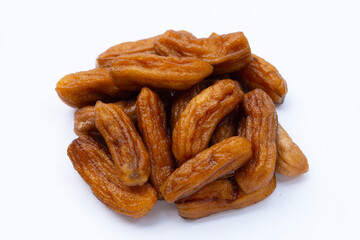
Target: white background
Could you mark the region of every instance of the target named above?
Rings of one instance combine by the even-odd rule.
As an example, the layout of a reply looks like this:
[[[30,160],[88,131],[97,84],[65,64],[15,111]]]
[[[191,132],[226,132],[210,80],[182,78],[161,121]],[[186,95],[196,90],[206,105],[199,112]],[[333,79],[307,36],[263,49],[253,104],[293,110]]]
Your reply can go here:
[[[360,1],[353,0],[325,1],[312,0],[293,2],[285,1],[154,1],[8,1],[0,0],[0,127],[1,154],[0,179],[0,239],[196,239],[359,239],[360,198],[359,194],[360,150],[360,81],[359,77],[360,57]],[[141,39],[162,33],[168,29],[187,30],[199,37],[204,37],[214,32],[221,34],[243,30],[249,41],[253,52],[275,65],[288,82],[289,91],[284,104],[277,109],[280,122],[308,157],[310,170],[307,174],[294,178],[278,176],[278,185],[274,193],[264,201],[241,210],[225,212],[194,221],[185,220],[179,217],[175,206],[160,201],[147,216],[139,220],[134,220],[112,212],[97,200],[72,166],[66,154],[67,145],[76,137],[72,130],[74,110],[62,103],[58,98],[54,89],[57,81],[66,74],[94,68],[96,56],[107,48],[120,42]]]

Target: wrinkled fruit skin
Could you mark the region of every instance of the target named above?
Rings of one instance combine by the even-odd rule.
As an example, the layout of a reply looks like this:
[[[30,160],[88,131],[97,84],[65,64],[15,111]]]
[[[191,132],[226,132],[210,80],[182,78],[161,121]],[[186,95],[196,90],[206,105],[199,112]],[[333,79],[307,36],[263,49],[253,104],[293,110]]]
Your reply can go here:
[[[182,203],[196,202],[200,202],[219,201],[230,202],[235,200],[237,196],[238,188],[237,184],[235,181],[228,179],[220,179],[212,182],[206,185],[191,195],[187,197],[177,201],[176,204],[178,205]]]
[[[185,109],[181,114],[179,119],[176,124],[173,132],[172,141],[173,139],[172,150],[175,157],[181,164],[198,153],[207,148],[212,134],[216,127],[224,117],[234,110],[243,99],[243,92],[241,91],[238,83],[229,79],[222,80],[205,89],[191,100],[187,105]]]
[[[67,75],[57,82],[56,91],[63,102],[68,105],[75,108],[80,108],[85,106],[95,104],[96,100],[101,100],[108,101],[120,98],[124,99],[129,97],[132,94],[128,92],[115,86],[110,75],[110,70],[105,68],[97,68],[95,69],[76,73]]]
[[[157,36],[149,38],[140,40],[132,42],[125,42],[111,47],[97,57],[97,66],[100,67],[110,67],[114,58],[118,57],[119,55],[126,54],[144,53],[151,54],[155,54],[154,45],[155,40],[160,36]]]
[[[189,219],[196,219],[227,210],[242,208],[258,202],[268,197],[276,187],[275,171],[286,176],[296,176],[309,171],[308,159],[279,124],[274,104],[282,104],[287,93],[287,83],[273,65],[252,53],[246,37],[241,31],[223,35],[212,33],[208,38],[198,38],[188,32],[168,30],[163,34],[138,41],[121,43],[109,48],[98,56],[95,69],[69,74],[59,80],[56,86],[56,92],[64,103],[77,109],[74,118],[74,131],[79,137],[69,145],[68,154],[74,167],[88,184],[97,198],[116,212],[135,218],[143,217],[153,208],[158,199],[176,204],[180,216]]]
[[[151,166],[150,181],[160,194],[160,187],[175,169],[175,168],[171,150],[171,142],[170,137],[167,132],[166,115],[164,105],[157,94],[148,88],[144,87],[138,96],[136,105],[137,105],[138,124],[139,130],[146,146],[150,154]]]
[[[202,90],[210,85],[210,81],[204,80],[187,90],[181,91],[176,92],[173,98],[172,106],[171,111],[171,130],[175,129],[174,128],[176,123],[180,117],[181,114],[185,109],[187,105],[191,100],[194,97],[199,94]]]
[[[184,163],[169,176],[161,188],[161,192],[167,202],[171,203],[188,196],[200,189],[200,188],[213,181],[224,176],[240,167],[248,161],[252,156],[252,151],[250,142],[242,137],[236,136],[227,139],[206,149]]]
[[[119,180],[113,163],[106,149],[89,136],[82,136],[72,142],[68,148],[68,155],[73,164],[74,167],[89,186],[96,197],[108,207],[117,212],[133,218],[139,218],[145,216],[154,206],[157,200],[156,190],[151,185],[147,183],[141,186],[131,187],[126,186]]]
[[[246,65],[252,60],[252,56],[249,44],[245,36],[242,32],[237,32],[224,35],[212,35],[208,38],[197,38],[190,33],[183,31],[176,31],[170,30],[166,32],[155,41],[155,49],[158,54],[166,56],[194,57],[208,62],[214,66],[214,73],[219,74],[230,73],[239,70]]]
[[[208,193],[201,196],[197,196],[201,200],[191,200],[195,197],[190,196],[188,200],[184,199],[184,200],[176,204],[178,209],[179,215],[184,218],[189,219],[197,219],[208,216],[212,214],[235,209],[240,209],[259,202],[265,199],[272,194],[276,187],[276,180],[274,175],[270,182],[263,188],[251,193],[246,193],[239,189],[235,200],[230,202],[227,198],[223,199],[213,198],[210,196],[219,195],[209,190]],[[215,191],[222,191],[220,187],[212,189]],[[193,194],[196,195],[197,193]]]
[[[286,81],[280,74],[276,68],[271,64],[263,59],[253,54],[253,60],[246,66],[239,71],[233,74],[234,78],[240,81],[241,85],[250,90],[258,88],[263,90],[270,96],[274,103],[279,104],[283,103],[285,97],[288,90]]]
[[[274,175],[275,166],[277,154],[276,147],[277,124],[278,124],[277,116],[274,104],[270,97],[263,91],[258,89],[257,89],[245,94],[243,103],[243,107],[246,115],[244,137],[250,140],[254,153],[254,154],[251,160],[236,172],[236,180],[243,191],[247,193],[250,193],[265,187]]]
[[[74,119],[74,131],[78,136],[85,135],[99,135],[99,133],[96,127],[95,122],[95,113],[94,106],[87,106],[79,109],[75,112]],[[120,101],[113,103],[115,104],[123,109],[123,110],[130,118],[134,123],[134,125],[137,121],[136,108],[136,102],[135,100],[131,100],[129,101]]]
[[[236,109],[226,117],[216,128],[212,136],[210,141],[211,145],[213,145],[226,139],[233,136],[237,135],[238,114],[238,109]]]
[[[99,101],[95,104],[96,127],[104,139],[108,147],[115,164],[115,167],[120,179],[125,185],[130,186],[142,185],[147,181],[150,174],[150,156],[140,136],[131,120],[121,108],[114,104],[105,104]]]
[[[121,55],[114,59],[111,66],[111,75],[116,86],[122,89],[133,91],[139,90],[144,86],[151,87],[157,89],[165,89],[182,90],[187,89],[196,84],[211,74],[214,68],[207,62],[193,58],[181,58],[172,56],[168,57],[164,56],[160,56],[153,54],[132,54],[130,55]]]
[[[283,175],[288,176],[295,176],[308,172],[309,168],[308,162],[306,157],[301,150],[292,140],[288,134],[283,128],[280,124],[278,124],[277,139],[277,158],[275,167],[276,171]]]

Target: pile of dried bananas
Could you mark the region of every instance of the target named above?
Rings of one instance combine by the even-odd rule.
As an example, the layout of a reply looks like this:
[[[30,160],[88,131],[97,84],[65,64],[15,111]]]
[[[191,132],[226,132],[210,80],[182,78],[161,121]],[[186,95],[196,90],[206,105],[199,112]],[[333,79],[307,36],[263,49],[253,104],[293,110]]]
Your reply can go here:
[[[219,35],[214,33],[208,38],[197,38],[188,32],[170,30],[158,36],[134,42],[127,42],[111,47],[97,58],[97,67],[92,70],[67,75],[57,83],[56,91],[63,102],[76,108],[74,131],[79,137],[69,145],[68,154],[74,167],[89,185],[96,197],[108,207],[119,213],[136,218],[146,215],[153,207],[158,199],[164,199],[170,203],[175,203],[181,217],[195,219],[226,210],[242,208],[265,199],[273,192],[276,186],[275,171],[287,176],[295,176],[309,171],[306,157],[278,122],[275,104],[281,104],[287,92],[287,84],[275,67],[261,58],[251,53],[248,41],[242,32]]]

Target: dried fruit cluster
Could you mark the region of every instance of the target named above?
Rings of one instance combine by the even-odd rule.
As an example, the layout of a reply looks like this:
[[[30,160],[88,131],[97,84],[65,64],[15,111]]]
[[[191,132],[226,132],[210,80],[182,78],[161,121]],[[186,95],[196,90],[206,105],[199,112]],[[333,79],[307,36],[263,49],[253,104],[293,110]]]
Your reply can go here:
[[[274,191],[276,184],[275,171],[287,176],[295,176],[308,171],[307,159],[278,122],[275,104],[282,104],[287,91],[287,84],[275,67],[261,58],[251,53],[247,39],[242,32],[219,35],[213,33],[210,37],[198,39],[189,32],[170,30],[161,35],[139,41],[122,43],[108,49],[97,58],[97,67],[92,70],[67,75],[57,83],[56,90],[60,98],[67,104],[76,108],[74,131],[79,137],[69,145],[68,154],[74,167],[89,185],[97,198],[116,212],[136,218],[146,215],[160,198],[176,205],[181,217],[195,219],[222,211],[242,208],[265,199]]]

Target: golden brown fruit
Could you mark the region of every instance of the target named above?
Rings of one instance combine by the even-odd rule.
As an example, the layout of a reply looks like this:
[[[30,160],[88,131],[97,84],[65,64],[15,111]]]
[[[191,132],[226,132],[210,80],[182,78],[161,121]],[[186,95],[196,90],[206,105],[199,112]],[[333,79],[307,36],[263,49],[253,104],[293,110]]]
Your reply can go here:
[[[120,179],[125,185],[130,186],[141,185],[147,182],[150,172],[150,156],[140,136],[131,120],[121,108],[114,104],[105,104],[99,101],[95,104],[96,127],[104,139],[108,147],[115,164],[115,167]]]
[[[79,109],[75,112],[74,123],[74,131],[78,136],[85,135],[98,135],[99,133],[95,125],[95,113],[94,106],[87,106]],[[130,100],[128,101],[120,101],[113,103],[115,104],[123,109],[125,113],[129,116],[134,123],[138,122],[137,121],[136,110],[136,101],[134,100]]]
[[[91,70],[67,75],[57,82],[56,90],[61,100],[68,105],[72,107],[79,108],[83,107],[87,105],[92,105],[98,100],[113,100],[117,98],[128,98],[131,94],[115,86],[111,78],[109,69],[103,68],[98,68]]]
[[[191,100],[194,97],[199,94],[202,90],[210,85],[210,81],[204,80],[199,83],[190,88],[190,89],[182,91],[177,91],[174,95],[172,103],[171,112],[171,130],[173,130],[175,126],[176,123],[180,117],[181,113],[183,112],[187,105]]]
[[[277,158],[275,167],[276,171],[286,176],[296,176],[304,173],[308,171],[309,167],[308,162],[306,157],[301,150],[292,140],[288,133],[284,130],[280,124],[278,124],[277,139],[276,143],[277,145]]]
[[[239,81],[244,87],[250,90],[254,89],[259,88],[265,91],[271,98],[275,103],[279,104],[283,103],[286,94],[288,90],[286,81],[280,74],[276,68],[271,64],[263,59],[253,54],[253,61],[239,71],[234,74],[234,78]]]
[[[114,58],[115,58],[122,54],[148,53],[150,53],[155,54],[154,45],[155,40],[160,36],[157,36],[149,38],[140,40],[132,42],[125,42],[111,47],[97,57],[97,66],[100,67],[110,67]]]
[[[94,135],[99,134],[95,125],[95,117],[94,106],[90,105],[92,106],[86,106],[79,109],[75,112],[74,117],[74,130],[75,134],[79,136],[84,135]]]
[[[234,201],[228,201],[221,199],[212,199],[206,200],[192,201],[190,195],[190,201],[183,201],[176,204],[181,217],[189,219],[196,219],[208,216],[212,214],[217,213],[224,211],[243,208],[261,201],[265,199],[272,194],[275,189],[276,185],[276,180],[274,175],[271,181],[263,188],[251,193],[245,193],[240,188]],[[219,189],[216,191],[220,191],[220,187]],[[216,195],[213,192],[212,195]]]
[[[216,128],[213,134],[212,135],[210,143],[213,145],[226,139],[227,138],[237,135],[238,112],[238,109],[236,109],[226,117]]]
[[[196,202],[200,202],[219,201],[230,202],[235,200],[237,196],[238,188],[237,183],[228,179],[220,179],[212,182],[199,189],[199,190],[191,195],[176,202],[177,205],[183,203]]]
[[[126,186],[119,180],[113,163],[106,149],[89,136],[82,136],[72,142],[68,148],[68,155],[72,162],[74,167],[91,188],[95,196],[108,207],[117,212],[134,218],[140,218],[147,214],[154,206],[157,200],[156,191],[150,184],[146,183],[141,186],[130,187]]]
[[[208,62],[214,66],[214,74],[220,74],[233,72],[239,70],[246,65],[252,60],[252,57],[249,44],[245,36],[242,32],[237,32],[224,35],[219,35],[213,34],[208,38],[197,38],[190,33],[183,31],[177,31],[169,30],[159,37],[155,42],[154,46],[157,53],[161,55],[168,56],[195,57]]]
[[[187,89],[199,82],[212,73],[213,68],[208,62],[193,58],[181,58],[173,56],[160,56],[153,54],[133,54],[129,55],[121,55],[114,59],[111,68],[111,72],[115,85],[122,89],[133,91],[139,90],[144,86],[146,86],[158,89],[167,89],[182,90]]]
[[[244,136],[245,137],[250,140],[254,153],[253,158],[246,164],[236,172],[236,180],[243,191],[247,193],[250,193],[265,187],[274,175],[275,166],[277,153],[276,148],[277,116],[274,104],[270,97],[262,90],[257,89],[245,94],[244,98],[243,105],[246,116]]]
[[[150,154],[151,169],[150,180],[152,184],[160,194],[160,187],[175,169],[175,168],[171,150],[171,144],[170,137],[167,132],[166,115],[164,105],[157,94],[145,86],[138,96],[136,104],[137,106],[138,124],[139,130],[143,138],[145,144]]]
[[[227,79],[219,81],[213,85],[205,89],[191,100],[181,114],[180,117],[175,126],[172,137],[172,150],[176,159],[181,163],[194,156],[198,153],[207,148],[212,134],[216,127],[224,117],[234,110],[243,99],[243,92],[241,91],[238,82]]]
[[[250,142],[242,137],[236,136],[227,139],[201,152],[184,163],[172,173],[161,187],[161,191],[166,201],[171,203],[188,196],[195,192],[207,184],[239,168],[252,157],[252,151]]]

